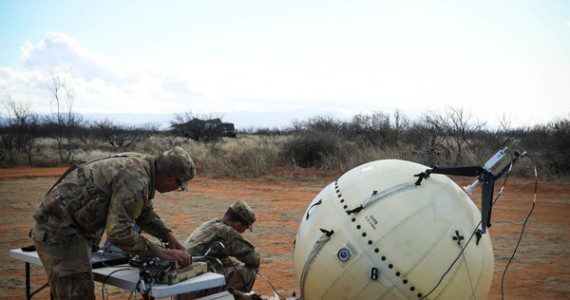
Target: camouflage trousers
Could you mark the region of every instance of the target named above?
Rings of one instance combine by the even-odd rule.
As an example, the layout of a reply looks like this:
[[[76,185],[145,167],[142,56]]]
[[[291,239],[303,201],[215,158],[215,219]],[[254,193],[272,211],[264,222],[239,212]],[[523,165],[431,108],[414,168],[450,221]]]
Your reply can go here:
[[[38,240],[34,238],[34,244],[40,259],[46,272],[51,292],[55,299],[95,299],[93,277],[92,279],[90,256],[91,258],[91,248],[92,242],[78,234],[67,243],[59,245]]]
[[[226,281],[227,288],[232,288],[239,291],[244,292],[250,292],[252,289],[255,282],[256,276],[256,272],[254,269],[248,268],[243,265],[235,265],[235,267],[231,266],[223,268],[226,275]],[[178,300],[187,300],[194,299],[217,293],[224,291],[224,287],[219,287],[195,292],[187,294],[179,295],[175,298]]]
[[[243,265],[237,265],[234,267],[228,267],[224,269],[227,275],[227,288],[231,287],[236,290],[243,292],[250,292],[252,289],[255,282],[256,276],[256,270],[248,268]]]

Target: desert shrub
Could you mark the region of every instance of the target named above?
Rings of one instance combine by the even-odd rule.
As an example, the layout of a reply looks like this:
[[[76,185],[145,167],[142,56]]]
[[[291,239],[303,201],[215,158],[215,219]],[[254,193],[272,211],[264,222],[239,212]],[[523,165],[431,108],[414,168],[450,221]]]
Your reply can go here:
[[[40,116],[31,111],[29,103],[22,101],[18,101],[8,98],[6,101],[1,103],[4,109],[0,111],[0,164],[3,166],[16,166],[24,164],[32,164],[33,157],[39,155],[36,145],[41,120]]]
[[[363,143],[382,148],[386,147],[394,141],[394,139],[390,137],[393,135],[390,123],[390,116],[381,112],[375,112],[369,115],[360,113],[352,117],[352,121],[341,127],[343,129],[343,134],[346,139],[353,140],[358,139]]]
[[[293,165],[305,168],[308,167],[323,167],[323,160],[326,155],[331,155],[339,150],[339,141],[341,138],[337,135],[329,132],[307,131],[303,133],[294,135],[288,142],[283,145],[283,153],[285,161]]]
[[[322,169],[337,170],[343,172],[351,169],[366,162],[376,160],[380,158],[380,149],[375,147],[367,146],[353,142],[346,141],[338,144],[336,151],[330,152],[324,152],[322,158]]]
[[[135,151],[139,151],[145,153],[160,153],[171,149],[177,146],[184,148],[188,146],[192,141],[188,138],[170,135],[169,133],[165,132],[158,132],[153,134],[143,141],[136,146]]]
[[[104,120],[102,121],[96,121],[84,127],[81,140],[85,146],[91,146],[98,143],[103,143],[106,145],[99,145],[99,147],[106,148],[113,152],[123,152],[133,150],[140,143],[148,139],[153,133],[157,132],[157,126],[152,124],[148,124],[137,126],[121,124],[108,120]]]
[[[257,177],[268,173],[272,171],[283,164],[280,154],[280,148],[283,138],[273,137],[246,136],[235,139],[230,139],[224,138],[220,143],[191,143],[187,149],[195,161],[197,167],[204,175],[214,177]]]
[[[484,124],[472,119],[469,113],[459,109],[450,109],[443,113],[429,112],[412,121],[398,111],[391,115],[380,112],[356,115],[348,121],[322,116],[295,122],[290,128],[252,128],[241,131],[237,138],[222,138],[198,141],[175,135],[170,131],[143,130],[143,135],[137,136],[138,131],[120,127],[116,134],[101,135],[101,128],[86,123],[74,128],[75,136],[72,140],[54,138],[53,132],[58,125],[48,118],[0,118],[0,167],[25,165],[54,166],[61,164],[62,151],[69,145],[74,145],[74,149],[64,153],[68,163],[78,163],[109,155],[116,152],[133,151],[155,155],[179,145],[188,150],[202,175],[216,177],[254,177],[263,175],[281,167],[316,168],[344,172],[363,163],[380,159],[403,159],[428,165],[454,166],[481,165],[498,150],[507,146],[514,150],[524,150],[533,156],[541,176],[567,176],[570,172],[570,158],[567,150],[570,145],[570,121],[568,117],[540,126],[511,128],[507,121],[497,128],[489,129]],[[532,169],[517,167],[514,174],[532,175]],[[112,124],[103,124],[112,134]],[[20,138],[22,147],[18,148],[15,138]],[[100,136],[112,136],[112,143]],[[524,161],[518,165],[528,166],[530,161]],[[30,130],[22,125],[33,125]],[[131,143],[131,134],[135,134]]]
[[[554,122],[550,124],[550,137],[551,143],[549,144],[548,151],[551,154],[548,156],[549,166],[557,175],[566,174],[570,173],[570,151],[568,150],[570,147],[570,119],[565,119]]]
[[[498,140],[497,136],[501,133],[485,130],[485,123],[476,120],[469,111],[459,108],[450,107],[443,113],[434,111],[426,112],[418,119],[410,123],[406,122],[406,126],[399,130],[399,140],[404,142],[398,145],[403,148],[408,145],[411,151],[416,157],[416,161],[427,165],[454,166],[480,164],[487,156],[497,150]],[[495,140],[494,146],[489,144],[490,140]]]
[[[570,146],[570,118],[556,120],[545,125],[539,126],[519,132],[520,138],[520,143],[523,148],[533,155],[534,159],[542,173],[555,176],[562,176],[570,174],[570,153],[568,149]]]
[[[405,140],[408,145],[410,145],[410,150],[417,158],[417,160],[425,164],[438,164],[447,161],[449,157],[448,151],[445,145],[445,141],[444,130],[439,120],[437,119],[433,119],[424,116],[424,121],[418,121],[414,122],[410,129],[406,134]]]
[[[293,122],[291,131],[294,133],[321,132],[324,132],[337,134],[340,133],[345,124],[344,122],[330,116],[317,116],[308,119],[304,121],[299,121],[297,120]]]
[[[237,133],[233,123],[225,122],[222,121],[222,117],[218,117],[211,115],[206,115],[196,116],[189,112],[183,114],[179,114],[171,121],[170,132],[174,135],[186,137],[198,141],[213,142],[217,142],[223,137],[230,137],[235,138]]]
[[[275,136],[291,134],[292,128],[266,127],[260,127],[258,128],[251,127],[240,130],[239,133],[246,135],[270,136]]]

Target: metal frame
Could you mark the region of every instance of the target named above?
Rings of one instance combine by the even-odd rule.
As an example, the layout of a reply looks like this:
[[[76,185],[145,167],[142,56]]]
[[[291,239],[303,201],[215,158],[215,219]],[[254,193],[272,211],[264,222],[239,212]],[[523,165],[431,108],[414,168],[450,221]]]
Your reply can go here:
[[[520,153],[516,150],[507,164],[496,173],[484,167],[480,166],[456,167],[451,167],[441,168],[437,166],[415,175],[418,179],[414,185],[421,185],[422,179],[429,178],[430,174],[439,174],[465,176],[477,177],[479,181],[483,183],[481,201],[481,210],[482,214],[481,221],[481,227],[477,232],[478,240],[481,235],[486,233],[486,229],[491,226],[491,216],[493,203],[494,183],[497,180],[509,170],[519,158],[526,156],[526,152]]]
[[[29,262],[25,262],[25,290],[26,300],[30,300],[33,296],[49,286],[49,283],[46,283],[37,289],[32,292],[31,293],[30,278],[30,264]],[[54,299],[52,294],[50,292],[50,299]]]

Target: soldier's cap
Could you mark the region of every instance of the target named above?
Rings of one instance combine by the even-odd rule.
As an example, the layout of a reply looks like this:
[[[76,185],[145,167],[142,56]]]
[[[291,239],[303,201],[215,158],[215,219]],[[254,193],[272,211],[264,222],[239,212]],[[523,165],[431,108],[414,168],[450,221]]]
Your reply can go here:
[[[188,181],[195,177],[195,166],[189,154],[185,150],[178,146],[174,147],[176,148],[164,152],[159,156],[158,161],[161,167],[165,172],[171,176],[176,178],[180,185],[183,190],[188,190]]]
[[[252,224],[255,222],[256,218],[255,214],[251,208],[245,201],[241,200],[239,200],[230,206],[230,209],[237,215],[241,218],[244,224],[248,226],[248,230],[249,228],[252,232]]]

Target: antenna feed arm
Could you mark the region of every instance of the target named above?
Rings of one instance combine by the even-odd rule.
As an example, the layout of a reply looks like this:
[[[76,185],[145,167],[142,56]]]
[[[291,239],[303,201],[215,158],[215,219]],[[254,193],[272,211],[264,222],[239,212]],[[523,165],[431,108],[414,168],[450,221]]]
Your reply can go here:
[[[500,150],[494,155],[484,164],[483,168],[490,171],[505,155],[509,149],[510,148],[506,147],[504,149]],[[468,195],[472,195],[472,190],[478,185],[481,180],[482,179],[478,178],[472,184],[463,187],[466,192]]]
[[[482,184],[481,207],[481,228],[478,232],[478,240],[480,235],[486,233],[486,228],[491,226],[490,222],[493,203],[494,185],[495,181],[510,170],[518,159],[522,157],[527,156],[527,152],[512,151],[507,147],[499,151],[486,162],[484,166],[453,167],[447,168],[441,168],[437,166],[415,175],[418,178],[415,185],[420,185],[423,179],[428,178],[432,174],[439,174],[478,177],[471,185],[464,187],[467,194],[471,195],[473,189],[481,182]],[[511,153],[511,161],[501,168],[498,172],[494,173],[490,170],[500,162],[502,158],[506,155],[507,151]]]
[[[459,176],[478,176],[487,170],[480,166],[456,167],[450,167],[442,168],[435,166],[430,169],[418,174],[414,175],[415,177],[419,177],[415,184],[416,185],[420,185],[423,179],[428,178],[432,174],[456,175]]]

